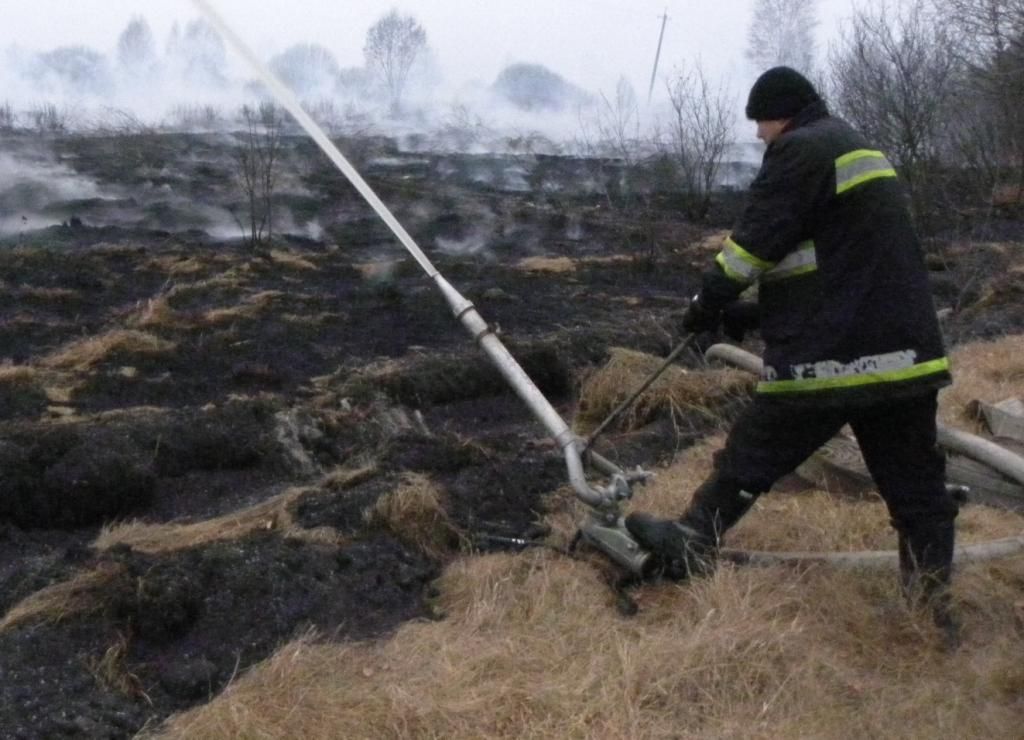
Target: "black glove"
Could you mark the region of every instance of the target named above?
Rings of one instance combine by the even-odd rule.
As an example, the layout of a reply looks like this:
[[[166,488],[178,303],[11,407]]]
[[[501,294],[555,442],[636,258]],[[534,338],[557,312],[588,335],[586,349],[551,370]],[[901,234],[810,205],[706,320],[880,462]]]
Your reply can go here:
[[[758,304],[753,302],[737,300],[726,306],[722,313],[722,325],[725,335],[736,342],[742,342],[747,332],[757,330],[760,325],[760,310]]]
[[[682,317],[681,326],[687,332],[697,334],[717,332],[722,320],[722,312],[718,310],[709,310],[702,305],[699,294],[694,296]]]

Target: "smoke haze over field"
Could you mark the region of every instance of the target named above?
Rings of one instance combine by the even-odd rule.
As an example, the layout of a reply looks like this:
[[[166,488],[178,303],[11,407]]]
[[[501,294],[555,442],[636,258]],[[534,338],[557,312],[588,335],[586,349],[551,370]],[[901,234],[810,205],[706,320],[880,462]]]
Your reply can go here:
[[[434,0],[394,5],[400,13],[413,15],[424,27],[431,55],[414,91],[421,107],[439,110],[467,100],[486,117],[497,112],[482,94],[508,65],[524,62],[543,66],[590,94],[612,93],[619,78],[626,78],[645,101],[663,10],[669,13],[658,76],[682,64],[701,63],[713,77],[727,81],[738,102],[756,72],[742,58],[753,0],[667,2],[656,0],[566,0],[554,4],[533,0],[513,4]],[[253,97],[245,82],[253,77],[230,52],[226,54],[194,27],[199,12],[189,0],[79,0],[73,4],[57,0],[16,0],[5,4],[4,22],[0,27],[3,68],[0,74],[0,99],[23,109],[46,100],[77,108],[98,104],[129,110],[149,120],[163,119],[174,106],[202,104],[236,105]],[[239,0],[215,0],[213,4],[263,58],[269,60],[299,44],[313,44],[330,53],[342,71],[362,68],[366,30],[390,8],[380,3],[358,0],[346,2],[270,0],[256,4]],[[160,64],[151,69],[134,59],[127,69],[118,48],[119,37],[134,17],[143,17],[152,34],[151,45]],[[839,19],[850,12],[853,0],[819,0],[819,47],[834,35]],[[653,91],[656,99],[665,97],[660,82]]]

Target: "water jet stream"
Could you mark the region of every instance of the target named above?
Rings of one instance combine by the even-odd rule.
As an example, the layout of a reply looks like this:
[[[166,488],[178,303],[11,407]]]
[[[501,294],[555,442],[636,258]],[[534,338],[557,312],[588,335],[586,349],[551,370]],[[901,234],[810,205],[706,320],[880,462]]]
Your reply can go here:
[[[470,302],[465,298],[441,275],[408,232],[321,128],[303,108],[297,97],[260,60],[219,14],[208,0],[192,0],[211,24],[251,67],[280,105],[285,108],[363,197],[442,292],[455,316],[476,340],[504,377],[560,446],[566,461],[570,481],[578,497],[586,503],[606,511],[608,517],[614,519],[618,512],[617,502],[629,495],[628,476],[614,464],[593,453],[588,453],[591,460],[604,472],[614,477],[608,487],[592,487],[585,479],[580,448],[580,441],[489,327]]]

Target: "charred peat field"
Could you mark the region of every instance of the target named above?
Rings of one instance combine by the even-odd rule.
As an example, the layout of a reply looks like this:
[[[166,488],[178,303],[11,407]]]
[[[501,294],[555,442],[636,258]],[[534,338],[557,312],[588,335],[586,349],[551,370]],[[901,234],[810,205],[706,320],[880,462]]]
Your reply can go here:
[[[284,235],[254,246],[237,236],[210,237],[208,213],[219,208],[222,232],[243,231],[227,218],[242,202],[230,136],[71,137],[47,139],[6,136],[5,156],[58,169],[62,181],[85,181],[94,196],[62,198],[53,176],[22,179],[2,195],[4,212],[18,227],[0,245],[0,471],[0,735],[7,737],[121,737],[216,694],[229,680],[297,634],[314,627],[325,640],[363,640],[385,634],[406,620],[431,618],[431,584],[445,560],[534,534],[544,497],[567,484],[562,455],[453,316],[437,290],[352,188],[304,138],[285,139],[274,208]],[[568,419],[581,377],[616,345],[663,355],[678,339],[672,318],[697,275],[680,250],[701,235],[666,207],[651,224],[631,225],[580,184],[594,180],[590,162],[559,157],[408,154],[383,139],[345,142],[371,183],[450,281],[479,307],[538,386]],[[667,454],[704,430],[700,426],[653,435],[651,445],[623,451],[631,466]],[[61,225],[30,228],[41,216]],[[427,480],[435,498],[419,492]]]
[[[17,132],[0,137],[0,154],[13,176],[0,189],[0,499],[0,736],[5,738],[124,737],[155,730],[170,715],[204,704],[288,642],[303,636],[312,644],[374,644],[408,623],[445,619],[435,582],[451,562],[519,549],[514,540],[552,537],[544,515],[573,501],[561,453],[453,316],[435,287],[348,183],[303,136],[282,139],[269,240],[246,240],[247,209],[232,135],[145,134],[47,137]],[[352,138],[338,143],[447,279],[475,304],[542,391],[568,421],[579,417],[581,385],[619,349],[664,357],[680,339],[677,317],[730,221],[725,208],[700,227],[684,220],[677,193],[651,186],[643,200],[623,206],[618,164],[521,152],[473,155],[420,152],[383,138]],[[933,264],[937,305],[958,308],[946,326],[951,343],[1002,335],[1024,319],[1011,252],[974,244],[948,247],[959,258]],[[677,407],[606,435],[600,450],[620,465],[656,467],[721,429],[745,398],[743,389],[716,396],[698,411]],[[689,355],[681,363],[697,372],[703,360]],[[616,613],[611,588],[602,607]]]

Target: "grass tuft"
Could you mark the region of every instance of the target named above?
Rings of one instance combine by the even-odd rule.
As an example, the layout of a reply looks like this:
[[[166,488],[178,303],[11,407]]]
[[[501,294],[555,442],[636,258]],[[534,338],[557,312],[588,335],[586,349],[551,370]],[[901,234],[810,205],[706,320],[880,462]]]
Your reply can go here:
[[[443,495],[438,486],[425,476],[418,474],[405,474],[394,490],[382,496],[364,512],[364,519],[368,525],[380,527],[390,532],[411,546],[438,560],[449,555],[460,539],[459,531],[450,520],[443,505]]]
[[[85,372],[100,364],[113,354],[140,355],[160,355],[173,351],[177,345],[148,333],[135,330],[115,330],[103,334],[78,340],[43,358],[40,364],[45,367]]]
[[[661,413],[668,412],[675,418],[696,414],[713,419],[720,408],[728,402],[748,396],[753,390],[755,379],[744,371],[728,368],[709,368],[691,372],[673,364],[620,416],[619,428],[625,430],[636,429],[648,423]],[[632,350],[613,347],[609,361],[584,381],[581,389],[576,421],[580,427],[593,428],[642,384],[644,380],[662,364],[664,359]]]

